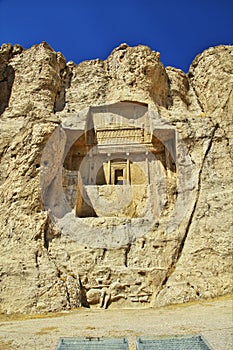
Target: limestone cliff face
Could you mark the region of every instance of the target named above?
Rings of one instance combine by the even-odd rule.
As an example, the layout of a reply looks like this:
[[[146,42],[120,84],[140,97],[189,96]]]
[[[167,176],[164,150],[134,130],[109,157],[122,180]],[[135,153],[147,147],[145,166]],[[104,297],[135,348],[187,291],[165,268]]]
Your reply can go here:
[[[171,67],[165,68],[159,60],[159,54],[144,46],[130,47],[124,44],[115,49],[105,61],[96,60],[83,62],[78,65],[66,61],[62,54],[54,52],[47,43],[42,43],[26,50],[17,45],[2,45],[0,52],[0,236],[1,245],[0,266],[0,312],[42,312],[74,308],[98,303],[102,287],[110,289],[118,305],[161,305],[217,296],[231,292],[231,233],[232,218],[231,195],[232,186],[231,181],[232,117],[233,107],[232,88],[233,48],[229,46],[220,46],[206,50],[195,59],[188,74]],[[87,246],[66,236],[52,220],[42,201],[40,178],[42,153],[49,139],[64,121],[75,115],[81,120],[83,111],[91,106],[110,105],[121,101],[129,101],[148,105],[154,124],[163,121],[176,129],[187,151],[192,172],[192,179],[185,190],[190,193],[188,210],[179,205],[179,215],[185,214],[173,233],[169,235],[164,228],[169,212],[165,202],[161,221],[148,230],[139,238],[122,247],[112,248]],[[90,218],[91,225],[104,231],[107,224],[102,218]]]

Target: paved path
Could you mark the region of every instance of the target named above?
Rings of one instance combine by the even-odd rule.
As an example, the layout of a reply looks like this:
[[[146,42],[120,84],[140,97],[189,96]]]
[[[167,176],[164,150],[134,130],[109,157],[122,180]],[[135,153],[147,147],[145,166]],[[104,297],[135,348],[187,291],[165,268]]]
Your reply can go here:
[[[59,337],[94,337],[98,336],[111,337],[127,337],[131,350],[135,349],[135,340],[137,336],[151,336],[201,334],[201,333],[215,350],[233,350],[232,331],[232,301],[228,298],[215,301],[187,304],[179,306],[173,306],[156,309],[111,309],[107,310],[91,309],[80,309],[44,318],[24,319],[9,318],[6,322],[6,317],[0,317],[0,350],[55,350]]]

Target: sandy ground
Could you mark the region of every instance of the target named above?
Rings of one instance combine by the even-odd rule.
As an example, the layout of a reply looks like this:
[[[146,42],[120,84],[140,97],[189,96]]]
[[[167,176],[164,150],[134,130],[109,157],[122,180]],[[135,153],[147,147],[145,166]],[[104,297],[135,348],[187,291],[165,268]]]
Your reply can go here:
[[[175,335],[202,334],[213,348],[215,350],[233,350],[232,322],[232,300],[228,297],[222,299],[211,301],[166,307],[155,309],[111,309],[107,310],[97,309],[80,309],[70,312],[65,312],[61,314],[54,314],[35,318],[0,316],[0,350],[13,350],[17,349],[26,350],[44,350],[51,349],[55,350],[60,337],[127,337],[130,350],[135,349],[135,341],[137,336],[147,336],[154,337],[158,336]]]

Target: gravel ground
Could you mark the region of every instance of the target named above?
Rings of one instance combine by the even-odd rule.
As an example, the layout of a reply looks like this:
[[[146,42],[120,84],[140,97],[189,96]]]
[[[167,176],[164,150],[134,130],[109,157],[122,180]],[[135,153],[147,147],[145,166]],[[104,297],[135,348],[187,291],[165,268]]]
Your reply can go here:
[[[202,334],[213,348],[215,350],[233,350],[232,323],[232,300],[228,297],[212,301],[207,301],[199,303],[192,303],[155,309],[110,309],[106,310],[98,309],[79,309],[74,311],[57,314],[47,315],[46,317],[38,316],[36,318],[0,316],[0,350],[55,350],[60,337],[127,337],[129,344],[130,350],[135,350],[135,341],[137,336],[147,336],[154,337],[158,336],[177,335]]]

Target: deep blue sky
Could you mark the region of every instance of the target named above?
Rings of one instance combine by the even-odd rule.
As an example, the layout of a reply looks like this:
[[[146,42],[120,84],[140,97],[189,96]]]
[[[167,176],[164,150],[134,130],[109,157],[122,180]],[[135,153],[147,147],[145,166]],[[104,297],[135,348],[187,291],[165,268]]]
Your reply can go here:
[[[233,44],[233,0],[117,0],[9,0],[0,0],[0,43],[18,43],[27,48],[42,41],[48,42],[55,51],[61,51],[67,59],[78,63],[83,60],[96,58],[105,59],[115,47],[124,42],[132,46],[144,44],[161,53],[161,60],[165,66],[170,65],[187,71],[194,57],[208,47],[223,44]]]

